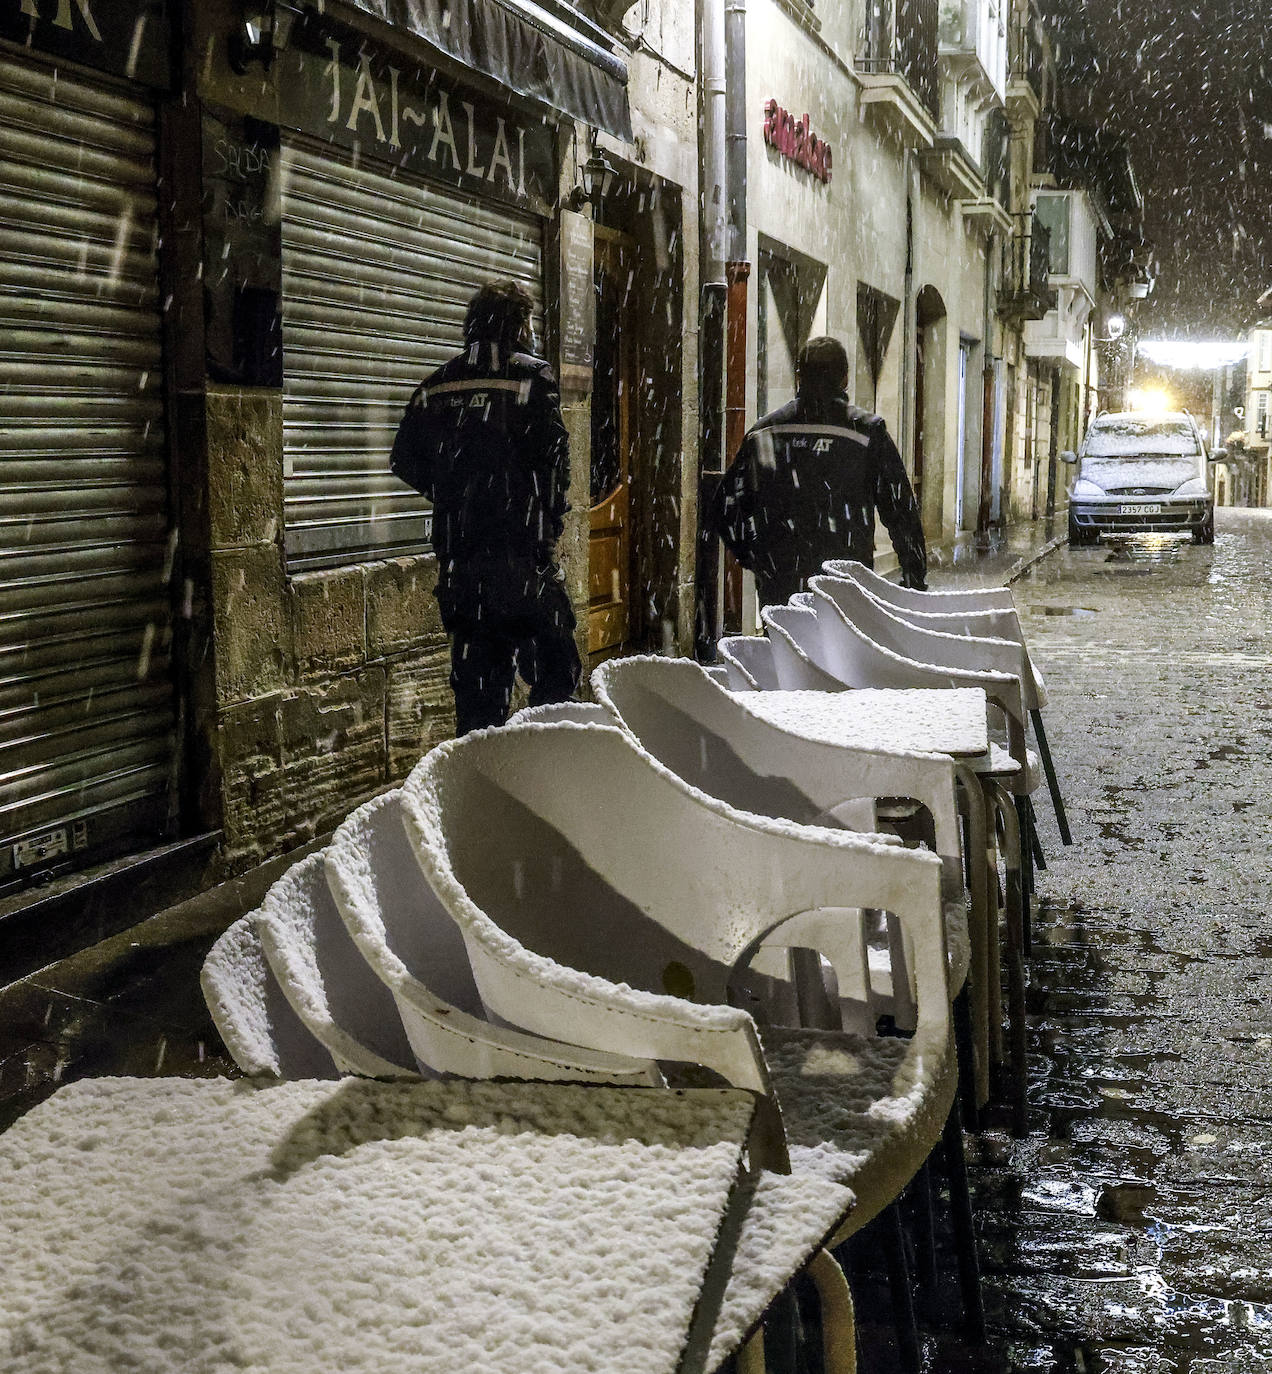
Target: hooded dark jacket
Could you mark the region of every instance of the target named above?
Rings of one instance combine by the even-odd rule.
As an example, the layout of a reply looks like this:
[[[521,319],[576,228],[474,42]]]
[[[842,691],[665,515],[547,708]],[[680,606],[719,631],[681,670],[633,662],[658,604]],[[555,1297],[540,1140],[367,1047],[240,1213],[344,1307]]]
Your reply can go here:
[[[486,614],[534,617],[534,602],[545,584],[558,581],[553,552],[569,507],[566,497],[569,475],[568,436],[561,416],[559,390],[548,363],[524,352],[505,353],[497,343],[475,343],[430,375],[412,395],[389,458],[392,472],[433,502],[433,542],[440,566],[437,594],[445,623]]]
[[[825,559],[848,559],[873,567],[876,510],[887,530],[899,559],[904,585],[921,589],[926,585],[926,547],[917,504],[907,473],[882,419],[849,403],[843,393],[821,396],[801,393],[795,400],[759,420],[747,434],[733,464],[724,475],[707,515],[709,524],[744,566],[754,571],[768,600],[783,600],[819,571]]]

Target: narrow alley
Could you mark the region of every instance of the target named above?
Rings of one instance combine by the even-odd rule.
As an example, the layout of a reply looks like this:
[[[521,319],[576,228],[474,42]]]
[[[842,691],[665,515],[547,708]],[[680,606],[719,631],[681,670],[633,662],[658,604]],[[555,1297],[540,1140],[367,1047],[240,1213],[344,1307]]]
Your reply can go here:
[[[1002,1338],[996,1362],[965,1367],[1081,1374],[1244,1374],[1272,1366],[1272,1208],[1267,1164],[1272,1142],[1272,945],[1267,912],[1272,873],[1266,798],[1272,790],[1272,643],[1268,619],[1272,526],[1268,511],[1223,511],[1214,550],[1162,538],[1054,552],[1015,586],[1016,601],[1052,694],[1053,741],[1076,841],[1062,850],[1043,808],[1047,864],[1029,974],[1031,1138],[984,1138],[976,1149],[974,1182],[989,1288],[989,1321]]]
[[[1272,703],[1268,581],[1272,558],[1272,513],[1225,509],[1213,549],[1153,537],[1047,554],[1014,584],[1015,599],[1051,695],[1052,740],[1076,841],[1063,850],[1044,805],[1041,830],[1047,857],[1029,971],[1031,1134],[1014,1141],[998,1121],[968,1142],[991,1341],[986,1349],[969,1348],[944,1321],[927,1327],[924,1347],[929,1370],[1069,1374],[1246,1374],[1272,1365],[1272,1213],[1266,1164],[1272,1141],[1271,941],[1266,912],[1270,864],[1264,799],[1272,788]],[[211,936],[198,907],[16,984],[0,1000],[6,1034],[0,1118],[7,1122],[62,1082],[89,1074],[233,1074],[204,1010],[196,973]],[[891,1368],[891,1330],[862,1318],[862,1370]],[[1002,578],[1003,562],[969,559],[935,575],[938,588]]]

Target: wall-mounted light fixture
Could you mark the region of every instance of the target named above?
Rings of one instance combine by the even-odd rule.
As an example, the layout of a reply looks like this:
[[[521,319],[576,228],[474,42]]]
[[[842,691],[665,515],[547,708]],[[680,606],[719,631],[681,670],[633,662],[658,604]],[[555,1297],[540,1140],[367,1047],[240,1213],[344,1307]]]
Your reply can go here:
[[[228,40],[228,58],[232,68],[238,75],[244,75],[253,63],[260,63],[267,72],[271,68],[276,46],[276,16],[272,0],[246,0],[242,9],[242,17]]]
[[[599,147],[597,130],[593,129],[589,141],[590,155],[578,170],[579,180],[568,200],[568,208],[578,212],[586,203],[591,205],[595,215],[599,214],[600,207],[612,188],[618,174]]]

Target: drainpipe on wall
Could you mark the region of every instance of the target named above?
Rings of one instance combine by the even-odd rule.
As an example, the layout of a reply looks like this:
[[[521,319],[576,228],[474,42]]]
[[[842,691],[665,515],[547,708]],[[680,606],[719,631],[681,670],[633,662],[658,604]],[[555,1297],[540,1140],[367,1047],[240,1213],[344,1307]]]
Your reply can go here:
[[[988,547],[992,509],[994,466],[993,461],[996,425],[996,394],[993,346],[993,266],[999,245],[998,234],[992,233],[987,240],[984,278],[982,400],[982,443],[980,485],[976,531],[977,547]]]
[[[728,296],[726,269],[727,235],[727,194],[725,0],[698,0],[699,55],[699,98],[701,141],[699,201],[701,285],[699,321],[699,383],[700,469],[695,598],[695,654],[703,662],[713,659],[722,621],[719,541],[704,532],[702,515],[714,495],[724,464],[724,406],[725,342]]]
[[[725,0],[725,61],[726,83],[725,111],[727,178],[727,329],[725,371],[725,462],[730,461],[742,443],[746,428],[747,330],[749,262],[747,258],[747,159],[746,0]],[[742,628],[742,567],[731,557],[726,557],[724,625],[730,631]]]
[[[916,304],[914,286],[914,210],[913,203],[912,150],[907,147],[904,154],[903,168],[906,192],[905,268],[902,310],[903,322],[900,412],[899,419],[899,449],[911,474],[914,466],[914,434],[917,427],[917,418],[913,413],[916,385],[914,373],[917,338]]]

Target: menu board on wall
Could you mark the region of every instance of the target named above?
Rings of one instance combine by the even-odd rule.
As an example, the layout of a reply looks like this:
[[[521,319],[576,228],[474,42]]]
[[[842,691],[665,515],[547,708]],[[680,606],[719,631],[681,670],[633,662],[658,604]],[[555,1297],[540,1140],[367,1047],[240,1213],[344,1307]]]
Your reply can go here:
[[[560,217],[560,366],[562,387],[579,392],[591,391],[595,326],[594,240],[592,219],[584,215],[562,210]]]

